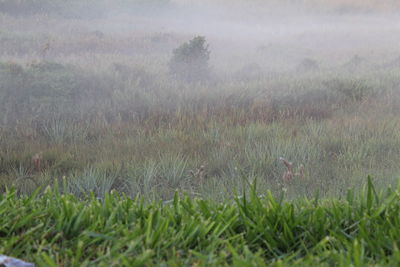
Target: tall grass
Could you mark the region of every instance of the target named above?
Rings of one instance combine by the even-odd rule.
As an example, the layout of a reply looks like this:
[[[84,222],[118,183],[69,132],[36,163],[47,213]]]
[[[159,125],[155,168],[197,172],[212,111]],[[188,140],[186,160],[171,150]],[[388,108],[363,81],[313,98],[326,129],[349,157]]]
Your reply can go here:
[[[36,107],[37,102],[26,101],[26,109],[19,114],[12,112],[13,119],[9,116],[1,131],[4,140],[0,154],[1,182],[4,186],[10,185],[15,169],[22,167],[31,178],[16,188],[26,193],[33,192],[36,186],[46,180],[52,186],[64,176],[77,195],[93,191],[100,196],[98,188],[111,188],[124,192],[130,196],[147,195],[152,199],[156,198],[169,199],[177,189],[197,196],[202,196],[221,200],[232,197],[235,188],[241,188],[242,178],[258,179],[260,190],[271,189],[277,196],[284,188],[291,197],[312,195],[317,192],[324,196],[334,196],[343,195],[347,188],[359,184],[367,174],[371,174],[379,188],[394,183],[400,171],[396,163],[399,159],[399,125],[397,103],[393,100],[399,97],[391,82],[393,77],[389,74],[385,80],[380,72],[375,72],[376,77],[381,77],[383,88],[364,91],[361,98],[341,93],[342,89],[359,92],[360,84],[369,83],[368,88],[375,88],[375,83],[365,76],[360,83],[349,82],[345,74],[337,76],[344,82],[337,83],[319,73],[310,80],[310,76],[281,80],[288,87],[281,85],[273,92],[249,89],[247,96],[227,85],[214,95],[207,86],[199,91],[191,91],[191,87],[185,88],[185,96],[174,97],[180,89],[146,83],[132,89],[129,85],[115,88],[116,92],[124,92],[124,97],[113,98],[116,94],[105,93],[105,86],[96,96],[94,88],[82,87],[82,92],[76,90],[87,83],[82,72],[73,87],[80,96],[80,101],[73,109],[61,105],[56,113],[47,112],[43,119],[40,115],[46,108],[30,114],[25,110]],[[279,157],[292,161],[296,172],[304,165],[304,177],[286,184],[282,179],[286,169]],[[35,169],[31,158],[39,152],[43,153],[42,170]],[[112,177],[118,181],[111,187],[103,177]],[[53,99],[62,103],[70,101],[65,95]],[[147,93],[141,86],[147,86],[158,93]],[[4,83],[8,85],[16,76],[8,76]],[[315,87],[327,85],[326,89],[315,91]],[[203,166],[202,177],[194,175]],[[112,74],[103,86],[114,80]],[[4,104],[13,108],[15,101]],[[59,87],[59,79],[55,78],[55,84]],[[293,93],[294,88],[298,88],[298,92]],[[110,191],[101,189],[102,193]]]
[[[350,70],[348,64],[334,62],[331,67],[322,66],[297,71],[295,62],[291,71],[268,72],[262,64],[245,64],[239,72],[240,65],[214,71],[214,81],[198,84],[191,84],[176,80],[168,74],[167,64],[172,52],[187,36],[171,33],[125,31],[121,33],[102,31],[86,20],[69,20],[81,30],[62,31],[64,18],[37,16],[45,20],[28,34],[30,18],[1,15],[2,22],[6,23],[9,29],[0,32],[1,61],[0,66],[0,183],[2,191],[14,184],[18,193],[29,194],[39,185],[55,186],[63,180],[71,192],[82,198],[87,192],[94,192],[97,197],[114,189],[131,197],[146,196],[150,200],[158,199],[169,200],[177,189],[188,194],[220,201],[233,196],[235,190],[243,190],[243,179],[259,180],[259,191],[271,190],[275,196],[286,190],[288,197],[311,196],[317,192],[322,196],[342,196],[349,187],[362,184],[365,176],[370,174],[379,189],[395,183],[399,173],[399,121],[398,64],[368,64],[356,57],[358,65]],[[304,167],[304,174],[288,182],[282,179],[287,170],[280,157],[292,162],[294,174]],[[54,23],[55,28],[48,28],[49,23]],[[46,55],[39,54],[46,47]]]

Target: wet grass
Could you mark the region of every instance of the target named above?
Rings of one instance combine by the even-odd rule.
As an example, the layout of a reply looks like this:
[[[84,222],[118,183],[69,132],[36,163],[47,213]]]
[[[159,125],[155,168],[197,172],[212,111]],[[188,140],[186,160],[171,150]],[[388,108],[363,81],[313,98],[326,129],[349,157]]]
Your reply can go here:
[[[20,197],[12,190],[0,196],[0,209],[2,215],[0,219],[0,253],[9,255],[33,262],[40,266],[147,266],[158,265],[179,266],[183,265],[214,266],[230,265],[235,266],[311,266],[333,266],[397,265],[400,260],[399,244],[400,236],[398,214],[400,207],[399,190],[391,189],[381,193],[375,191],[370,179],[361,193],[348,192],[346,197],[339,199],[302,198],[295,201],[288,201],[283,198],[274,198],[269,191],[263,196],[257,195],[254,183],[249,193],[221,203],[202,199],[193,199],[176,193],[170,201],[144,204],[143,198],[132,199],[114,192],[99,199],[92,195],[80,200],[69,194],[60,194],[58,190],[48,190],[42,195],[33,194],[29,197]]]

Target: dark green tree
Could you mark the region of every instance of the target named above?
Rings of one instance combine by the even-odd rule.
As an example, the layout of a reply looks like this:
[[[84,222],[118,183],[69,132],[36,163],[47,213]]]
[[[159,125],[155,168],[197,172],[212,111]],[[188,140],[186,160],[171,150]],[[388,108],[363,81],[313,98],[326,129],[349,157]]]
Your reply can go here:
[[[177,48],[173,51],[173,55],[169,63],[169,67],[170,73],[178,79],[188,82],[198,82],[207,80],[210,76],[210,68],[208,62],[209,62],[210,54],[209,48],[207,43],[205,37],[201,36],[197,36],[188,42],[186,42]]]

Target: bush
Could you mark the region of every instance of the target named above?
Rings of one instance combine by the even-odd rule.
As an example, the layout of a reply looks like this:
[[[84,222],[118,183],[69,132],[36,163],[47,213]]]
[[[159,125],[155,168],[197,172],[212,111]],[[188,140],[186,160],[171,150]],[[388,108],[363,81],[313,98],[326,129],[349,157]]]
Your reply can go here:
[[[317,61],[309,58],[305,58],[298,64],[297,69],[296,67],[297,72],[310,72],[319,70],[319,65]]]
[[[177,78],[189,82],[196,82],[203,81],[207,80],[210,76],[210,70],[208,62],[210,57],[210,52],[207,45],[205,37],[197,36],[188,42],[184,43],[173,51],[173,56],[169,64],[170,73]]]
[[[79,115],[83,112],[83,107],[94,106],[90,101],[95,102],[98,97],[103,98],[104,88],[97,85],[102,81],[97,82],[93,82],[90,74],[84,73],[78,68],[71,66],[48,62],[40,62],[24,67],[14,63],[0,63],[0,120],[5,124],[12,124],[18,121],[36,120],[45,121],[53,117],[58,114],[62,114],[66,116]]]
[[[328,88],[333,91],[337,92],[345,98],[345,100],[357,101],[361,101],[370,96],[373,95],[374,88],[365,82],[361,80],[353,79],[333,79],[325,83]]]

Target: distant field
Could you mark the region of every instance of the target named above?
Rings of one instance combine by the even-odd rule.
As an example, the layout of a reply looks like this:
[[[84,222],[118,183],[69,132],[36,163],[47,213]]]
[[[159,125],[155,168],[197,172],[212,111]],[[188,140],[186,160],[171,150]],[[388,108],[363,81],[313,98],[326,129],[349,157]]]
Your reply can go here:
[[[149,199],[170,199],[177,190],[196,196],[221,200],[232,197],[235,190],[244,190],[243,178],[250,180],[258,179],[260,193],[268,189],[278,196],[284,189],[290,198],[318,193],[326,197],[343,195],[349,187],[358,187],[371,174],[378,189],[396,183],[400,170],[397,163],[400,159],[399,80],[400,64],[395,27],[389,26],[387,17],[359,17],[343,16],[340,23],[331,24],[331,17],[315,17],[324,30],[313,27],[310,19],[297,18],[284,24],[280,18],[255,21],[253,27],[226,16],[220,20],[208,13],[210,26],[204,29],[211,51],[210,64],[214,73],[207,83],[187,83],[174,79],[168,72],[168,63],[175,48],[192,37],[195,31],[202,29],[201,20],[196,15],[184,29],[178,21],[186,17],[178,13],[172,19],[170,13],[148,14],[110,15],[106,18],[67,18],[61,15],[12,16],[1,14],[0,52],[0,182],[2,190],[13,185],[21,193],[30,193],[40,186],[55,185],[65,180],[69,192],[78,196],[91,192],[98,196],[115,189],[132,197],[144,195]],[[281,157],[293,163],[293,173],[303,173],[288,184],[281,179],[288,170]],[[238,37],[234,43],[229,35]]]
[[[398,94],[395,87],[398,70],[370,72],[356,78],[344,74],[330,73],[307,73],[294,78],[285,75],[248,82],[246,95],[240,89],[244,82],[233,83],[221,81],[208,85],[179,85],[139,68],[115,65],[108,72],[92,73],[73,66],[53,63],[37,63],[27,66],[11,63],[0,65],[2,93],[1,164],[1,182],[4,187],[14,185],[23,193],[32,192],[36,187],[57,184],[64,178],[70,192],[80,196],[93,191],[98,197],[114,188],[131,196],[144,195],[151,199],[170,199],[177,188],[195,196],[219,199],[229,198],[235,190],[243,188],[243,179],[258,179],[260,192],[270,188],[277,194],[285,188],[291,197],[306,195],[311,196],[317,192],[324,196],[340,196],[349,188],[362,184],[367,175],[372,175],[377,186],[381,187],[395,183],[399,173],[398,162],[400,153]],[[303,168],[305,174],[287,184],[281,180],[287,169],[279,157],[292,161],[296,172]],[[259,87],[266,83],[275,90],[264,91]],[[35,166],[34,157],[40,157],[40,166]]]

